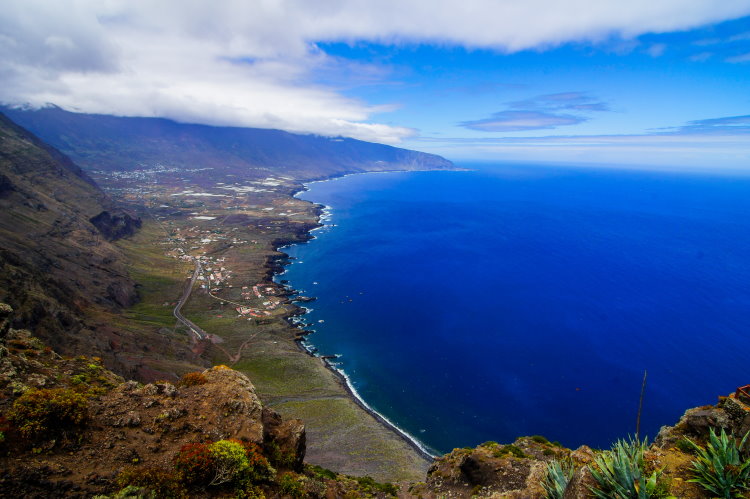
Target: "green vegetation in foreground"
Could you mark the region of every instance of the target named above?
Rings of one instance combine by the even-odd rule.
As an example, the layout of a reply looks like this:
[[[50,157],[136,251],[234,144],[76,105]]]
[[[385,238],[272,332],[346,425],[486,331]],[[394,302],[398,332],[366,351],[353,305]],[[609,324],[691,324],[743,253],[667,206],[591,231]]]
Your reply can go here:
[[[632,439],[628,441],[620,440],[615,443],[611,450],[602,452],[595,460],[596,465],[590,468],[592,475],[597,483],[591,490],[595,497],[605,499],[616,497],[641,499],[660,498],[668,496],[668,485],[661,481],[661,470],[654,470],[648,475],[644,458],[644,452],[647,448],[646,440],[642,442],[636,439]]]
[[[719,436],[716,435],[715,429],[711,427],[708,441],[704,449],[688,439],[698,458],[692,465],[695,476],[691,481],[699,484],[706,490],[722,498],[730,499],[734,497],[743,497],[742,492],[750,489],[750,456],[743,457],[743,451],[749,436],[750,432],[746,433],[738,445],[735,435],[727,435],[723,427]]]
[[[541,485],[545,491],[547,499],[562,499],[566,489],[575,472],[575,468],[571,460],[554,460],[547,464],[545,477]]]

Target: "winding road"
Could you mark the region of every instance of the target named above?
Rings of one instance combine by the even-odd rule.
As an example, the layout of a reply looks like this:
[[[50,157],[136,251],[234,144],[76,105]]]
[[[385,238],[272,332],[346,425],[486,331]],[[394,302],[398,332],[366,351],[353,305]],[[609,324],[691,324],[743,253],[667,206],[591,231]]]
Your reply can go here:
[[[195,282],[200,274],[201,268],[199,261],[195,260],[195,270],[190,280],[187,284],[180,299],[172,312],[177,319],[190,329],[191,332],[196,335],[197,339],[200,341],[208,338],[208,334],[204,330],[188,319],[181,313],[181,309],[190,297]]]

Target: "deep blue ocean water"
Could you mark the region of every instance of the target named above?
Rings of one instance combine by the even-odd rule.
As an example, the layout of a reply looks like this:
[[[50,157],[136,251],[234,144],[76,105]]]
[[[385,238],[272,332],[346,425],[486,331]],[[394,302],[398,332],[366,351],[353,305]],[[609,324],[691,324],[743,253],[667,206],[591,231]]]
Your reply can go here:
[[[583,443],[603,447],[634,432],[643,371],[648,372],[641,430],[653,438],[661,425],[674,424],[686,408],[714,402],[750,378],[750,177],[719,175],[504,165],[467,172],[423,172],[356,175],[314,184],[299,197],[332,207],[330,226],[314,232],[315,240],[283,250],[297,258],[280,279],[318,299],[305,319],[316,332],[308,338],[322,354],[341,354],[341,366],[365,401],[430,448],[441,452],[490,440],[509,442],[521,435],[541,434],[573,448]]]

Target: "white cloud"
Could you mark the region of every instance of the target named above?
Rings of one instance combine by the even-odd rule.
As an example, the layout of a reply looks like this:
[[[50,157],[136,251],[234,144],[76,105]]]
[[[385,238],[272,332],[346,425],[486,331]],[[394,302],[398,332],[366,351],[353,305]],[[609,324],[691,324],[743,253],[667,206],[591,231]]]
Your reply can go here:
[[[700,121],[669,132],[629,135],[595,135],[477,138],[417,138],[412,146],[437,154],[469,160],[491,159],[496,161],[499,156],[505,161],[546,161],[555,163],[568,162],[579,164],[659,165],[679,168],[718,169],[722,168],[746,171],[750,156],[749,126],[743,124],[749,117],[739,117]],[[721,127],[735,119],[736,130],[726,130],[722,133],[712,133],[711,127]]]
[[[658,57],[662,56],[665,52],[667,47],[666,44],[660,43],[652,44],[646,51],[650,56],[654,57]]]
[[[714,54],[711,52],[704,51],[693,55],[688,58],[690,61],[697,62],[704,62],[709,60]]]
[[[727,58],[726,61],[732,63],[745,63],[750,62],[750,52],[747,53],[730,57]]]
[[[385,109],[346,97],[338,88],[317,83],[315,75],[343,64],[316,49],[316,41],[372,41],[390,44],[433,43],[489,48],[505,52],[527,49],[542,49],[572,41],[594,42],[619,38],[628,39],[644,33],[680,30],[750,14],[750,0],[661,0],[571,0],[564,2],[553,0],[464,0],[459,4],[450,0],[316,0],[228,0],[212,2],[193,0],[58,0],[4,0],[0,15],[0,100],[12,103],[26,102],[37,105],[52,102],[69,109],[126,115],[161,116],[189,122],[283,128],[291,131],[350,136],[382,142],[395,142],[414,133],[409,128],[373,123],[370,116]],[[375,79],[382,78],[383,69],[364,66],[348,71]]]

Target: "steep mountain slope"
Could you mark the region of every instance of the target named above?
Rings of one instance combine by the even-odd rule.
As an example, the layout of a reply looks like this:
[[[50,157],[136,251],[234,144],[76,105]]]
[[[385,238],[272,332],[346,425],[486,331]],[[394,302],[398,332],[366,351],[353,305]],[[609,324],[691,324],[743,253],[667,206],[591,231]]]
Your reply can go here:
[[[0,299],[12,305],[15,310],[14,326],[34,329],[41,338],[60,352],[71,354],[84,352],[104,356],[109,365],[124,373],[130,370],[116,361],[112,346],[119,334],[105,317],[133,304],[139,299],[135,282],[129,277],[124,256],[111,240],[132,234],[140,224],[140,220],[116,207],[83,171],[65,156],[0,114]]]
[[[117,250],[108,242],[106,237],[90,220],[102,220],[101,227],[107,234],[111,233],[112,219],[110,203],[90,178],[68,159],[57,151],[44,145],[38,139],[0,115],[0,205],[2,212],[0,219],[0,252],[3,267],[1,295],[22,313],[24,323],[44,323],[49,333],[40,333],[52,340],[51,332],[61,325],[68,327],[76,320],[68,315],[90,303],[111,307],[122,307],[133,303],[136,298],[134,283],[128,278]],[[126,232],[133,229],[137,222],[124,213],[118,218]],[[52,296],[60,303],[56,307],[49,301]]]
[[[300,135],[277,130],[181,124],[170,120],[153,118],[130,118],[68,112],[57,107],[48,107],[36,110],[2,107],[9,117],[73,158],[80,165],[88,170],[128,170],[159,165],[182,168],[220,168],[225,172],[232,171],[246,175],[266,176],[270,172],[289,175],[304,180],[344,173],[401,169],[453,169],[453,163],[439,156],[346,138],[329,138],[311,135]]]

